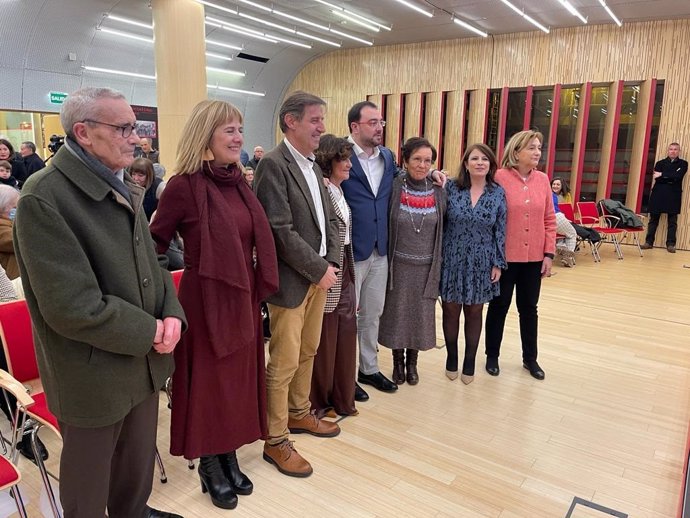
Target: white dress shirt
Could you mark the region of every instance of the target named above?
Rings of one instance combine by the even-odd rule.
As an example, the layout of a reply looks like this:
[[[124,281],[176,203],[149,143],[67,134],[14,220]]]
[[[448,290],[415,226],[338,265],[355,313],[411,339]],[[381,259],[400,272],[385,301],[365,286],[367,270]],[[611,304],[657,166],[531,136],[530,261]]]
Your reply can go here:
[[[285,137],[284,142],[295,159],[307,182],[312,199],[314,204],[321,233],[321,243],[319,253],[320,257],[325,257],[327,252],[326,239],[326,228],[325,213],[319,188],[319,182],[323,180],[318,178],[313,168],[314,158],[313,152],[309,157],[305,157],[291,145]]]
[[[370,156],[355,142],[351,134],[347,139],[353,145],[353,149],[368,180],[374,196],[376,196],[385,170],[385,163],[378,146],[374,147],[374,153]]]

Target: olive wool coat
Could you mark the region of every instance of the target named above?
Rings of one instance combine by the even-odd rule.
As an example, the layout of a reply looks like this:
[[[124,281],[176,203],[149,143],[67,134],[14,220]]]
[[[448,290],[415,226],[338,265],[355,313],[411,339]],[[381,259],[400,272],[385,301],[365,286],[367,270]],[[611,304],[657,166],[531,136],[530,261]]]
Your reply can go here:
[[[173,354],[160,354],[152,348],[157,318],[178,317],[186,325],[170,274],[160,266],[142,206],[144,191],[125,176],[125,183],[131,194],[131,205],[105,181],[63,145],[45,169],[31,176],[25,184],[19,203],[14,227],[15,249],[32,321],[38,364],[49,407],[60,421],[78,427],[99,427],[111,425],[124,418],[133,407],[161,388],[173,370]]]

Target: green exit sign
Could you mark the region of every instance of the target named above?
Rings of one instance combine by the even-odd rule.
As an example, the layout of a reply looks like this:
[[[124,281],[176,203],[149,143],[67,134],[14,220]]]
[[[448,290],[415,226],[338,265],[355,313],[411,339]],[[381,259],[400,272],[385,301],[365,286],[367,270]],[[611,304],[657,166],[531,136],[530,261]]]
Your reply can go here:
[[[50,92],[50,103],[53,104],[60,105],[64,103],[64,101],[68,95],[67,93],[57,92]]]

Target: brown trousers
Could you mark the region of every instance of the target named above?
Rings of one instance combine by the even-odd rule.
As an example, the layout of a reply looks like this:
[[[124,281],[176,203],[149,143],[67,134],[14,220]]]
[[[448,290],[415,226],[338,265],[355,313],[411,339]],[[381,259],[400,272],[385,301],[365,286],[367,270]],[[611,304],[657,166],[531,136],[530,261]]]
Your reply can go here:
[[[309,398],[314,358],[319,344],[323,314],[327,293],[312,283],[302,303],[297,308],[289,308],[268,304],[271,321],[271,338],[269,346],[269,359],[266,372],[268,431],[267,442],[271,445],[279,444],[289,437],[288,418],[301,419],[309,413],[311,405]]]
[[[64,512],[64,518],[98,518],[104,516],[107,508],[109,518],[146,518],[147,502],[152,489],[158,414],[159,394],[156,392],[134,407],[125,418],[112,425],[98,428],[82,428],[59,422],[63,441],[63,447],[60,462],[60,498]]]
[[[351,415],[356,412],[354,399],[356,370],[357,348],[356,291],[346,258],[342,268],[343,274],[340,299],[334,311],[324,314],[319,347],[314,362],[310,398],[313,410],[321,417],[331,407],[338,415]]]

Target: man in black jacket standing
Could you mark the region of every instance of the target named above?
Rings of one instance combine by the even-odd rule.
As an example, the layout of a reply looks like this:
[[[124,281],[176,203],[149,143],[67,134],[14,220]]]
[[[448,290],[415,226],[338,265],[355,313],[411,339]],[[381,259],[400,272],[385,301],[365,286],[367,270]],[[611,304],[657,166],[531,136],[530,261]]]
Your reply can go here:
[[[656,232],[661,214],[666,213],[668,217],[668,229],[666,241],[667,252],[675,253],[677,218],[680,212],[682,197],[682,184],[684,176],[688,169],[688,162],[679,158],[680,148],[678,143],[674,142],[669,145],[667,158],[658,161],[655,165],[653,174],[654,182],[650,197],[648,210],[650,217],[645,243],[641,248],[646,249],[653,248]]]
[[[23,161],[26,172],[26,176],[24,180],[39,170],[45,168],[45,163],[37,153],[36,155],[36,147],[34,143],[29,141],[24,141],[20,147],[20,153],[23,158]]]

